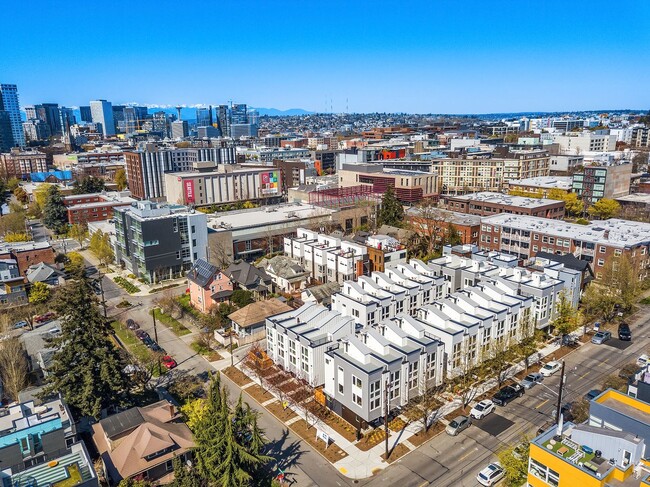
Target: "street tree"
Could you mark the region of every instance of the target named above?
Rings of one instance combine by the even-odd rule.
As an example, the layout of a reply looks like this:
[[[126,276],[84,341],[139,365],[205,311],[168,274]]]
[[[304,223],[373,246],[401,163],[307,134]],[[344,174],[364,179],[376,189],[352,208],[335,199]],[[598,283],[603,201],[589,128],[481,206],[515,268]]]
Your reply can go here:
[[[32,219],[41,219],[42,217],[42,209],[36,201],[35,200],[28,204],[26,213],[29,218]]]
[[[530,367],[530,359],[532,355],[538,352],[539,334],[535,320],[530,309],[522,310],[523,315],[520,320],[520,339],[518,343],[515,347],[517,353],[523,358],[526,370]]]
[[[115,172],[114,180],[117,187],[118,191],[123,191],[127,186],[127,179],[125,170],[122,167]]]
[[[612,258],[604,265],[602,272],[602,286],[606,288],[607,293],[614,295],[625,309],[629,309],[633,306],[640,291],[640,286],[635,267],[628,255],[620,255],[622,256]]]
[[[99,259],[100,263],[106,265],[110,263],[114,260],[114,253],[110,242],[110,238],[108,234],[104,234],[100,229],[99,231],[94,232],[90,238],[89,248],[94,255]]]
[[[613,199],[603,198],[595,203],[587,210],[590,216],[597,219],[604,220],[615,217],[620,213],[621,207],[619,203]]]
[[[69,237],[77,241],[82,249],[84,240],[88,237],[88,231],[87,226],[83,224],[76,223],[71,225],[68,231]]]
[[[24,389],[29,383],[28,378],[29,370],[26,353],[19,339],[14,337],[10,337],[0,342],[0,376],[5,393],[9,397],[14,401],[18,401],[18,393]]]
[[[68,252],[67,256],[68,260],[65,266],[66,271],[72,274],[76,274],[83,271],[85,264],[83,256],[77,252]]]
[[[505,472],[505,482],[508,487],[518,487],[524,484],[526,480],[528,471],[528,463],[530,443],[528,439],[524,437],[522,443],[514,446],[510,446],[496,454],[501,465]]]
[[[572,216],[577,216],[583,213],[584,209],[584,205],[583,201],[579,198],[577,194],[572,192],[568,193],[565,191],[556,188],[549,190],[547,197],[550,199],[564,201],[565,203],[565,209],[566,213]]]
[[[404,208],[395,195],[394,190],[390,185],[382,197],[381,207],[378,216],[378,222],[379,226],[384,225],[388,225],[397,227],[401,227],[403,225],[404,217]]]
[[[3,235],[24,233],[26,229],[26,216],[24,211],[13,211],[9,213],[0,217],[0,235],[5,236]]]
[[[35,189],[33,195],[34,195],[34,199],[40,207],[42,209],[44,209],[48,196],[49,189],[54,186],[49,183],[42,183]]]
[[[25,190],[22,187],[18,186],[17,188],[13,190],[13,193],[16,198],[20,203],[24,205],[28,203],[29,201],[29,196]]]
[[[558,335],[562,336],[570,333],[578,328],[580,324],[580,318],[577,310],[566,296],[566,293],[563,289],[559,294],[555,307],[556,307],[556,313],[555,318],[551,321],[551,325]]]
[[[82,415],[99,419],[104,410],[129,406],[129,378],[123,373],[124,363],[117,349],[109,339],[111,331],[110,327],[100,313],[96,297],[92,290],[89,279],[80,272],[67,282],[58,292],[51,306],[59,314],[61,333],[48,340],[48,345],[55,350],[51,364],[47,371],[45,395],[56,391],[61,393],[68,404]]]
[[[35,304],[39,304],[47,302],[51,296],[51,291],[50,287],[46,284],[42,282],[35,282],[30,286],[29,297],[29,302]]]
[[[48,190],[47,195],[43,209],[43,224],[48,228],[58,234],[64,233],[67,228],[67,211],[60,193],[56,186],[51,186]]]

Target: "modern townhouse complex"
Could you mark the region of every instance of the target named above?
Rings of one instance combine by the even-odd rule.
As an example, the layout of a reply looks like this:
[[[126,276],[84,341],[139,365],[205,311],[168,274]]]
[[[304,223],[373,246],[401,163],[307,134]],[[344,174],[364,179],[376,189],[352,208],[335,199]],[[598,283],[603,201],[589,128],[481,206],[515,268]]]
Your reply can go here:
[[[481,192],[447,197],[447,205],[449,210],[481,216],[487,216],[504,213],[517,214],[536,216],[543,218],[558,219],[563,219],[565,212],[565,205],[564,201],[553,200],[542,198],[537,198],[505,195],[501,193],[489,192]]]
[[[642,280],[648,277],[650,241],[650,224],[617,219],[611,219],[603,221],[594,221],[587,226],[528,216],[503,214],[482,219],[480,245],[481,250],[496,251],[513,255],[524,261],[531,259],[540,251],[561,255],[570,253],[591,264],[596,278],[600,277],[604,266],[612,259],[624,255],[628,256],[637,272],[638,279]]]
[[[585,203],[587,206],[592,204],[603,198],[615,198],[627,195],[629,194],[632,174],[632,164],[628,163],[624,164],[609,166],[586,166],[583,173],[574,175],[573,178],[572,188]]]
[[[347,281],[355,280],[364,273],[364,267],[368,260],[368,251],[367,246],[326,235],[303,228],[298,228],[296,237],[284,237],[284,250],[285,254],[296,260],[307,270],[311,273],[313,279],[321,283],[334,282],[341,284]]]

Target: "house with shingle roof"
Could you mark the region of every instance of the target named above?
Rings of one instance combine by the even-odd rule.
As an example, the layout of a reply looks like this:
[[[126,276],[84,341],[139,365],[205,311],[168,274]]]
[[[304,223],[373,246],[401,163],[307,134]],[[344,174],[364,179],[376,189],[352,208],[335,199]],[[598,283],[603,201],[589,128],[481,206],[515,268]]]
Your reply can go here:
[[[111,485],[117,485],[122,479],[148,480],[157,484],[165,484],[171,482],[174,477],[172,463],[173,457],[179,457],[182,463],[191,458],[191,449],[195,446],[192,434],[188,426],[181,421],[180,416],[173,405],[165,400],[143,407],[136,407],[108,417],[93,425],[93,439],[100,454],[105,476]]]
[[[215,266],[202,259],[198,259],[194,264],[187,275],[188,283],[188,290],[190,297],[190,302],[193,307],[206,314],[212,307],[229,300],[233,290],[233,284],[227,274],[223,272]]]
[[[292,310],[286,303],[276,298],[273,298],[268,300],[255,302],[248,305],[230,314],[228,317],[232,322],[233,337],[239,346],[265,338],[265,325],[266,319],[272,316]]]

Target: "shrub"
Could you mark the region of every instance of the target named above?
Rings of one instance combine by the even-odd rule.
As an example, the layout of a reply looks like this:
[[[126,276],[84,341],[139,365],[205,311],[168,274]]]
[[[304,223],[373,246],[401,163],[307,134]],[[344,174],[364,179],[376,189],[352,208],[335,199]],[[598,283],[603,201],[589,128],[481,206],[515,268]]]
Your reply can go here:
[[[5,242],[25,242],[31,240],[30,236],[26,233],[17,233],[11,232],[6,234],[5,234],[4,238]]]
[[[127,280],[120,276],[117,276],[112,279],[118,284],[118,285],[124,289],[130,294],[132,294],[140,291],[140,288],[137,287]]]

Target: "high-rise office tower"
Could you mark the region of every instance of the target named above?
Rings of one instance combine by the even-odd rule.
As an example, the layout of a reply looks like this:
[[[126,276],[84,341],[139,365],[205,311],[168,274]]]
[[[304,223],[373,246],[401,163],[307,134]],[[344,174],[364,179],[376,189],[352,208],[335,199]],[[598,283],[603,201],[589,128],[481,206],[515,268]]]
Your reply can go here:
[[[160,132],[163,138],[170,136],[170,124],[168,115],[163,111],[158,111],[153,114],[153,132]]]
[[[90,101],[90,105],[93,123],[99,124],[98,127],[102,132],[105,138],[106,137],[115,135],[115,125],[113,115],[112,104],[105,100]]]
[[[183,138],[187,137],[189,133],[189,128],[187,120],[177,120],[172,123],[172,138],[175,139]]]
[[[0,102],[0,152],[9,152],[14,145],[14,140],[12,130],[11,120],[9,112],[1,109],[2,107]]]
[[[124,118],[124,132],[127,134],[131,134],[135,132],[139,126],[136,112],[135,107],[129,107],[125,107],[123,112]]]
[[[44,103],[40,105],[41,109],[40,110],[43,114],[41,119],[45,121],[49,127],[51,132],[52,136],[60,136],[63,132],[61,120],[61,113],[58,104],[54,103]]]
[[[259,124],[259,113],[256,109],[251,109],[247,111],[247,113],[248,123],[252,125],[258,126]]]
[[[11,124],[12,135],[13,139],[13,145],[21,147],[25,145],[25,140],[22,125],[22,120],[20,112],[19,98],[16,84],[0,84],[0,94],[2,109],[8,113]]]
[[[113,116],[115,127],[118,132],[124,132],[124,109],[127,108],[123,105],[113,105],[112,108]]]
[[[196,123],[197,127],[202,127],[211,125],[211,109],[205,108],[196,108]]]
[[[74,125],[77,123],[73,108],[64,107],[60,107],[61,118],[61,122],[64,133],[66,129],[66,125]]]
[[[140,123],[140,124],[145,120],[148,118],[148,108],[145,106],[136,106],[134,107],[137,119]]]
[[[90,106],[81,106],[79,107],[81,122],[93,123],[92,116],[91,110]]]
[[[30,118],[29,120],[23,123],[23,128],[25,136],[27,142],[36,141],[43,141],[47,140],[50,136],[50,130],[48,125],[43,121],[37,118]]]
[[[244,124],[248,123],[247,108],[247,104],[232,104],[231,121],[232,124]]]
[[[227,138],[230,134],[230,108],[226,105],[218,105],[218,125],[222,136]]]

